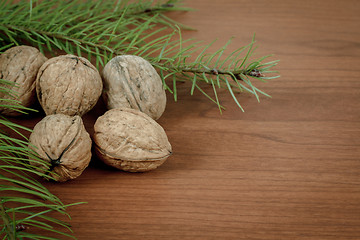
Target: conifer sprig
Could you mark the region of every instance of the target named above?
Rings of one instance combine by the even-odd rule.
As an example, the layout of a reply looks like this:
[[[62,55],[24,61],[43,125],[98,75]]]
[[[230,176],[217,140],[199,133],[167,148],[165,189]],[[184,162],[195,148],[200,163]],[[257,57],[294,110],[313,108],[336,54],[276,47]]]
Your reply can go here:
[[[214,43],[207,44],[189,39],[183,40],[181,36],[181,25],[173,21],[164,14],[168,11],[186,11],[190,9],[179,6],[179,1],[154,2],[149,0],[141,0],[136,2],[124,1],[81,1],[77,0],[65,1],[57,1],[53,0],[43,1],[34,0],[30,2],[23,1],[17,4],[4,5],[5,0],[1,1],[0,5],[5,6],[0,12],[0,39],[6,44],[12,43],[16,45],[28,43],[37,47],[42,51],[52,52],[58,50],[86,57],[90,60],[95,59],[96,66],[100,69],[104,65],[115,55],[132,54],[140,56],[148,60],[160,72],[165,88],[171,92],[177,101],[177,81],[188,81],[192,82],[190,95],[197,89],[218,105],[219,109],[223,108],[217,95],[218,88],[223,88],[227,89],[238,106],[243,109],[236,96],[236,92],[247,92],[254,95],[259,100],[259,95],[269,96],[254,85],[254,80],[264,81],[279,77],[276,72],[271,70],[277,63],[277,61],[264,62],[270,55],[253,60],[254,40],[249,44],[230,53],[224,53],[230,41],[212,54],[207,51]],[[213,98],[200,87],[200,81],[211,85],[213,90]]]
[[[30,159],[36,159],[36,163],[41,163],[46,168],[50,167],[48,163],[37,157],[36,153],[28,147],[28,139],[22,132],[31,130],[18,124],[14,123],[0,115],[0,223],[0,236],[4,239],[14,240],[17,239],[55,239],[50,237],[45,236],[47,232],[73,238],[69,224],[63,221],[49,215],[50,212],[55,212],[70,217],[66,211],[66,208],[80,203],[64,205],[58,197],[53,194],[34,177],[45,177],[51,180],[51,177],[47,176],[45,171],[32,165]],[[23,111],[24,109],[18,102],[14,101],[11,105],[12,109]],[[1,84],[13,84],[5,80],[1,80]],[[45,233],[39,235],[35,229],[39,229]],[[69,233],[59,230],[59,227],[67,229]],[[5,100],[0,98],[0,102]],[[30,228],[29,232],[26,228]]]

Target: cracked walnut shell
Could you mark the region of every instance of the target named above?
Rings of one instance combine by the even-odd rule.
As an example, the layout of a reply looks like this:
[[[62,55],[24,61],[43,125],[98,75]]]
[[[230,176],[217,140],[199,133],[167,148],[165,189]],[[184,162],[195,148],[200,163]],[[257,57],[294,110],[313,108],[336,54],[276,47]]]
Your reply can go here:
[[[72,116],[77,115],[82,116],[93,108],[97,102],[102,92],[102,80],[98,71],[87,59],[69,54],[52,58],[45,62],[40,69],[36,81],[36,88],[38,99],[43,109],[47,115],[60,113]]]
[[[95,151],[98,157],[106,164],[125,171],[134,172],[143,172],[152,170],[163,164],[172,153],[172,149],[164,129],[154,120],[147,115],[137,110],[133,109],[124,108],[122,109],[113,109],[108,111],[96,120],[94,127],[94,135]]]
[[[130,108],[140,110],[156,120],[160,118],[164,111],[166,106],[166,95],[161,78],[152,65],[147,61],[139,56],[129,55],[121,55],[110,60],[105,66],[102,72],[103,82],[104,82],[103,97],[108,109],[119,108]]]
[[[17,95],[9,95],[2,91],[0,93],[0,99],[13,100],[19,101],[20,104],[25,107],[30,107],[36,100],[35,80],[39,69],[47,59],[42,53],[35,48],[30,46],[17,46],[9,49],[0,55],[0,79],[4,79],[14,83],[14,85],[2,84],[0,86],[9,89],[9,92],[13,92]],[[21,115],[21,112],[12,109],[8,107],[0,107],[0,113],[9,116],[16,116]],[[8,105],[12,105],[11,102],[2,100],[0,104]]]
[[[49,163],[49,166],[45,166],[39,161],[34,159],[30,160],[31,164],[42,168],[46,171],[49,170],[49,175],[57,181],[63,182],[78,177],[88,165],[91,159],[91,149],[92,141],[84,126],[83,122],[80,116],[69,116],[62,114],[56,114],[54,115],[48,115],[36,124],[30,136],[29,143],[29,147],[37,153],[40,158]]]

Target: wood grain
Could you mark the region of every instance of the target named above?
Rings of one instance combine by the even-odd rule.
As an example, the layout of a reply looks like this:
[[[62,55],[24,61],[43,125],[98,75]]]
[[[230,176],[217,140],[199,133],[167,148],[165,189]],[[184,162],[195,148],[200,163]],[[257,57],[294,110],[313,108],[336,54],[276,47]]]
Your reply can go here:
[[[133,174],[118,171],[107,167],[94,158],[89,168],[76,180],[65,183],[45,183],[48,187],[66,203],[85,201],[89,203],[70,208],[71,222],[76,237],[81,240],[179,239],[183,240],[242,239],[287,239],[341,240],[360,239],[360,14],[360,1],[319,0],[315,1],[256,0],[188,1],[184,4],[198,10],[193,12],[170,14],[175,19],[199,30],[183,32],[184,38],[195,38],[208,43],[214,39],[219,38],[213,49],[220,48],[231,36],[235,37],[229,51],[248,44],[255,32],[258,47],[257,52],[259,56],[275,53],[274,59],[282,60],[277,68],[283,76],[279,79],[257,84],[259,88],[270,94],[272,98],[261,97],[259,104],[253,96],[243,94],[238,97],[245,109],[245,113],[240,111],[226,91],[220,91],[219,96],[227,110],[220,115],[217,107],[198,92],[190,96],[190,84],[179,84],[178,89],[178,103],[174,101],[169,93],[167,109],[159,121],[166,131],[175,153],[158,169],[149,173]],[[100,105],[83,118],[90,133],[96,117],[104,111]],[[34,125],[35,119],[26,123],[30,127]],[[211,88],[205,87],[210,94]]]

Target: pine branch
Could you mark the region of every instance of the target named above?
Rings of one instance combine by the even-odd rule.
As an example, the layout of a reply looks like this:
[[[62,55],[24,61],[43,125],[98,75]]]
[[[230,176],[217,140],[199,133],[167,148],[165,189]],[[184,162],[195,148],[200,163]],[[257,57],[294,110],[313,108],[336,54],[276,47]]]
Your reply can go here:
[[[32,233],[36,228],[44,230],[64,236],[74,238],[73,236],[63,231],[56,230],[56,226],[63,227],[71,231],[67,223],[52,217],[47,216],[48,213],[53,212],[68,216],[66,208],[80,203],[65,205],[34,177],[46,177],[51,180],[41,168],[32,166],[30,161],[35,161],[40,163],[48,169],[50,164],[37,157],[36,153],[28,147],[28,140],[20,131],[31,131],[30,129],[14,123],[0,115],[0,192],[0,213],[2,221],[1,228],[1,233],[5,234],[4,239],[22,239],[22,237],[32,237],[36,239],[50,239],[50,238]],[[22,109],[24,108],[15,101],[11,107],[15,109]],[[2,84],[10,85],[11,83],[5,80],[1,80]],[[12,137],[8,132],[12,132],[18,136],[17,138]],[[21,218],[17,218],[18,215],[26,216]],[[36,209],[36,211],[30,211],[30,209]],[[26,231],[30,227],[31,232]],[[4,100],[0,98],[0,102]]]
[[[272,74],[277,72],[270,69],[278,63],[275,61],[262,63],[269,55],[254,61],[249,60],[253,52],[254,40],[250,44],[233,51],[223,60],[224,52],[230,41],[217,51],[211,54],[207,53],[207,49],[215,42],[205,45],[198,42],[190,43],[181,39],[181,29],[175,28],[172,32],[168,33],[169,22],[164,23],[162,11],[177,9],[174,2],[167,2],[151,7],[152,1],[142,1],[130,4],[126,1],[115,11],[109,12],[110,6],[114,6],[114,2],[109,1],[93,2],[87,5],[76,1],[70,3],[77,8],[69,7],[69,3],[60,4],[50,0],[46,4],[42,3],[32,8],[31,14],[25,11],[26,6],[18,6],[23,10],[17,12],[24,14],[19,18],[23,21],[15,22],[11,17],[0,23],[0,32],[8,42],[20,44],[20,40],[29,42],[43,51],[45,45],[47,52],[56,49],[79,55],[86,54],[90,60],[94,55],[98,69],[115,55],[132,54],[142,56],[153,64],[153,66],[160,71],[165,88],[175,95],[173,99],[177,100],[176,81],[192,81],[191,94],[197,89],[214,102],[222,109],[217,94],[218,87],[227,89],[238,106],[242,109],[234,93],[245,91],[256,96],[259,102],[259,94],[270,96],[253,86],[252,80],[266,81],[280,76],[267,76],[263,74]],[[44,9],[56,6],[62,17],[56,22],[51,14],[43,15]],[[212,85],[215,100],[202,90],[197,83],[201,81]],[[172,86],[167,85],[167,78],[171,78]],[[51,15],[50,24],[43,25]],[[194,60],[197,51],[201,51]],[[31,21],[24,21],[29,18],[31,17]],[[159,28],[162,24],[166,28]],[[245,56],[241,57],[245,50]]]
[[[91,60],[92,55],[96,54],[96,63],[98,68],[100,62],[102,66],[111,58],[106,55],[120,55],[132,53],[142,56],[151,62],[155,68],[166,71],[167,75],[163,77],[164,83],[169,91],[171,88],[166,85],[165,80],[168,76],[174,76],[179,73],[191,79],[196,85],[194,77],[199,81],[203,81],[213,85],[214,94],[216,95],[216,90],[212,82],[206,75],[216,76],[217,87],[221,87],[221,81],[230,92],[238,106],[242,109],[241,105],[237,101],[232,89],[236,88],[242,91],[244,90],[254,95],[259,99],[257,92],[267,96],[268,95],[253,87],[249,78],[250,77],[260,80],[271,79],[262,75],[271,67],[276,65],[278,61],[260,64],[267,57],[264,57],[260,60],[252,62],[246,67],[244,67],[249,55],[249,53],[254,42],[247,46],[237,50],[224,60],[220,62],[220,58],[225,49],[226,45],[218,51],[211,55],[206,56],[206,51],[211,45],[200,46],[196,43],[188,48],[181,51],[180,49],[183,42],[179,41],[175,41],[169,42],[168,40],[181,30],[177,30],[170,34],[162,36],[152,41],[150,46],[148,43],[142,44],[140,42],[130,45],[137,39],[145,39],[142,35],[145,32],[136,28],[127,34],[127,36],[132,36],[130,44],[125,44],[126,48],[119,46],[118,48],[102,44],[99,44],[79,38],[75,38],[71,36],[29,28],[7,25],[6,27],[11,30],[41,35],[43,39],[47,38],[49,40],[46,45],[49,46],[53,45],[59,49],[64,50],[69,53],[73,53],[71,48],[67,48],[60,44],[59,39],[68,42],[72,42],[77,48],[78,56],[82,52],[86,52]],[[188,63],[186,61],[194,51],[203,47],[203,50],[194,62]],[[249,49],[247,55],[238,63],[239,60],[238,55],[248,47]],[[175,89],[176,85],[175,83],[171,92],[175,93],[173,98],[177,98]],[[160,52],[156,58],[148,56],[157,52]],[[237,81],[237,79],[244,82],[251,87],[249,88]],[[217,59],[211,68],[210,65],[213,59]],[[226,62],[228,68],[222,68]],[[168,49],[164,48],[166,40]],[[229,81],[234,81],[236,85],[231,84]],[[147,23],[150,27],[152,19]],[[186,75],[191,72],[192,76]],[[220,106],[218,99],[216,103]],[[56,43],[54,39],[58,39]],[[235,58],[231,58],[232,54]],[[229,79],[225,78],[228,75]]]

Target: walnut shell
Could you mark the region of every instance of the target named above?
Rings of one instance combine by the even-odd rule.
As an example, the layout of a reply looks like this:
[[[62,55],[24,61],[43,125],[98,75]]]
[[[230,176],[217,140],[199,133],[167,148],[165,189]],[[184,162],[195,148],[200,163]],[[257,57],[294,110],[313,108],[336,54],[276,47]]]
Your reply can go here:
[[[105,66],[102,73],[104,86],[103,97],[108,109],[119,108],[130,108],[140,110],[156,120],[160,118],[164,111],[166,106],[166,95],[161,78],[152,65],[147,61],[139,56],[127,55],[122,55],[111,59]]]
[[[62,114],[56,114],[54,115],[48,115],[36,124],[30,136],[29,143],[29,147],[35,151],[39,156],[42,159],[50,163],[50,165],[48,169],[36,160],[31,160],[31,164],[45,169],[43,171],[50,170],[49,175],[57,181],[63,182],[78,177],[88,165],[91,159],[91,149],[92,141],[84,126],[83,122],[80,116],[69,116]]]
[[[36,98],[35,82],[36,76],[40,67],[47,59],[42,53],[35,48],[30,46],[17,46],[9,49],[0,55],[0,79],[4,79],[16,83],[10,87],[10,85],[0,84],[0,87],[4,87],[12,91],[16,92],[16,96],[7,94],[1,91],[0,94],[0,99],[14,100],[19,101],[22,106],[29,107],[35,102]],[[0,107],[0,113],[9,116],[17,116],[22,114],[22,113],[7,107]],[[8,101],[1,101],[0,104],[9,105],[13,105]]]
[[[172,149],[164,129],[154,120],[147,115],[137,110],[133,109],[124,108],[122,109],[113,109],[108,111],[97,119],[94,126],[94,134],[93,138],[95,145],[95,151],[98,157],[105,163],[116,168],[126,171],[133,172],[143,172],[152,170],[163,164],[168,157],[172,154]]]
[[[69,54],[52,58],[45,62],[40,69],[36,81],[36,90],[39,102],[47,115],[60,113],[71,116],[78,115],[82,116],[93,108],[97,102],[102,92],[102,80],[98,71],[87,59]]]

